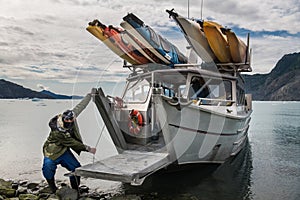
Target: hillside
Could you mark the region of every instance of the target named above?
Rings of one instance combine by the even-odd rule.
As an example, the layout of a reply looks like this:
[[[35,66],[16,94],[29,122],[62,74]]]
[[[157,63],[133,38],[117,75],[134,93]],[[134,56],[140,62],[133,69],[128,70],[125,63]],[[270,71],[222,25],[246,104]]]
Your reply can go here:
[[[3,79],[0,79],[0,99],[9,99],[24,98],[28,98],[33,99],[31,98],[50,99],[74,99],[82,98],[79,96],[71,96],[56,94],[52,92],[45,90],[44,90],[40,92],[34,91],[32,90],[11,82],[7,81]]]
[[[245,80],[246,84],[246,89],[247,93],[251,93],[254,100],[273,101],[300,101],[300,89],[299,91],[300,83],[300,53],[294,53],[292,54],[284,55],[278,62],[274,68],[270,73],[266,74],[244,75]]]

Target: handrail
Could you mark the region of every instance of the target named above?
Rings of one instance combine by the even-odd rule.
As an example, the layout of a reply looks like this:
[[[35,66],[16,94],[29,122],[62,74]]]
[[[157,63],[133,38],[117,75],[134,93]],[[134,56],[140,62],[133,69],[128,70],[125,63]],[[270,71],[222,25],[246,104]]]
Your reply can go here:
[[[163,95],[162,94],[162,98],[167,101],[170,105],[175,106],[179,105],[186,106],[190,105],[190,104],[194,103],[198,105],[199,106],[205,104],[201,104],[202,101],[211,101],[221,103],[225,103],[226,105],[230,104],[231,105],[236,102],[232,100],[219,99],[205,98],[199,98],[195,100],[189,100],[185,102],[180,101],[180,98],[176,97],[170,97]],[[213,104],[209,103],[205,105],[212,105]],[[196,100],[196,103],[195,102]]]

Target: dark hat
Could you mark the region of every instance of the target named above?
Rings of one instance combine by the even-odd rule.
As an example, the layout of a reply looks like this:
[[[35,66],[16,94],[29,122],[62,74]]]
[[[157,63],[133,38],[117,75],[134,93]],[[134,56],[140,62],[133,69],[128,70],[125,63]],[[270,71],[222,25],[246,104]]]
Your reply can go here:
[[[68,120],[73,120],[75,117],[75,113],[71,110],[67,110],[63,113],[62,117],[63,121]]]

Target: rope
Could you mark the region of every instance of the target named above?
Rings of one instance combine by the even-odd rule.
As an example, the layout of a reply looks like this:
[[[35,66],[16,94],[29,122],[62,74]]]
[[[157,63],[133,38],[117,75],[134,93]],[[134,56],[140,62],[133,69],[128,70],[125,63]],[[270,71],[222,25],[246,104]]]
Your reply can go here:
[[[99,136],[96,143],[95,147],[97,147],[100,140],[105,127],[105,123],[102,128]],[[93,163],[94,165],[95,158],[95,154],[93,154]]]

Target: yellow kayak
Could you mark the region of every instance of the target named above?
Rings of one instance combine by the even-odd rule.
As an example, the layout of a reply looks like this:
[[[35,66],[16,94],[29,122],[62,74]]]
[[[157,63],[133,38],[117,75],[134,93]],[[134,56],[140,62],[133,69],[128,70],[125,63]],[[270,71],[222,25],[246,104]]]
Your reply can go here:
[[[138,64],[138,62],[133,59],[126,54],[114,43],[104,34],[104,29],[103,29],[95,23],[90,23],[88,27],[85,29],[88,31],[97,38],[103,42],[106,46],[123,59],[127,61],[132,64]]]
[[[212,62],[217,60],[216,56],[215,55],[211,49],[209,45],[206,37],[201,26],[200,26],[199,22],[195,21],[196,20],[191,20],[182,16],[178,14],[172,9],[173,10],[166,10],[169,14],[175,21],[181,29],[190,45],[191,45],[200,58],[205,62]]]
[[[203,24],[203,29],[209,44],[212,50],[218,59],[221,63],[228,63],[232,62],[231,57],[229,46],[226,35],[223,34],[221,30],[222,26],[217,23],[210,21],[204,21]]]
[[[241,40],[237,37],[235,33],[229,29],[225,29],[225,34],[226,34],[229,45],[229,47],[232,59],[234,63],[245,63],[247,48],[246,44]]]

